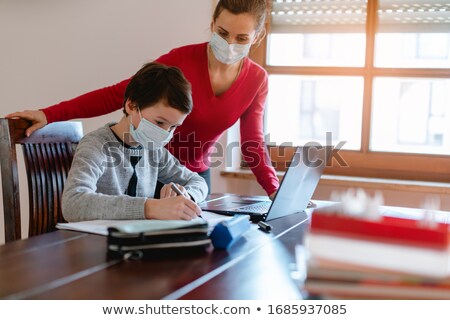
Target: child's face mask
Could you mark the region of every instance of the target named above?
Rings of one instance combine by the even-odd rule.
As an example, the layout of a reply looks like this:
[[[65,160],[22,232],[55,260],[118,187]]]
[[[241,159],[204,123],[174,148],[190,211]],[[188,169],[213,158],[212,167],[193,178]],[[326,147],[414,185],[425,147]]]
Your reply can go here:
[[[134,140],[140,144],[145,148],[149,150],[156,150],[160,149],[166,145],[172,139],[174,130],[168,131],[161,128],[142,117],[140,109],[138,109],[141,120],[136,130],[130,120],[130,133]]]
[[[210,43],[209,43],[216,59],[225,64],[233,64],[240,60],[248,55],[252,43],[244,44],[230,44],[224,39],[215,32],[214,31]]]

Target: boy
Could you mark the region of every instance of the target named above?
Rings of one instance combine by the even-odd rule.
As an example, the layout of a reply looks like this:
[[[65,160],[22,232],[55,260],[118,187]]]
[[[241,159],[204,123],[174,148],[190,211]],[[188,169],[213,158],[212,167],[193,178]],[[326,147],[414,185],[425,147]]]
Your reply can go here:
[[[164,146],[171,140],[174,131],[192,110],[191,87],[178,68],[165,66],[157,63],[148,63],[133,76],[125,91],[123,117],[118,123],[109,124],[86,135],[78,145],[66,183],[62,199],[62,209],[64,218],[70,222],[100,219],[145,219],[190,220],[200,215],[201,210],[196,203],[205,200],[208,190],[205,180],[179,163]],[[161,199],[153,199],[157,179],[166,184],[161,190]],[[171,183],[176,183],[183,196],[177,196],[171,189]]]

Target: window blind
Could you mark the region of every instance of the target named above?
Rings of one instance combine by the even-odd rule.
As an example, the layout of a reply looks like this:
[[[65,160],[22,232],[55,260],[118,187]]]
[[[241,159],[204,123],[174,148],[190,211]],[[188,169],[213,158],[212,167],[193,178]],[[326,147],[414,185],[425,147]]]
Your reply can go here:
[[[442,32],[446,33],[450,32],[450,0],[380,0],[378,13],[379,17],[379,32]]]
[[[272,4],[271,21],[271,32],[276,33],[325,33],[348,32],[365,32],[365,26],[367,11],[367,2],[376,0],[274,0]],[[379,0],[378,9],[378,32],[450,32],[450,0]]]

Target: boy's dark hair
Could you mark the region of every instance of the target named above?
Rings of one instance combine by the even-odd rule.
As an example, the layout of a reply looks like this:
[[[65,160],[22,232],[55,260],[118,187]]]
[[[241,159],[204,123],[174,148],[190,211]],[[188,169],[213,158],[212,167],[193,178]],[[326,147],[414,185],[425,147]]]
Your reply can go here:
[[[152,106],[161,101],[185,114],[189,114],[192,110],[193,106],[191,92],[191,85],[178,68],[164,65],[156,62],[152,62],[144,65],[131,79],[125,91],[124,100],[124,107],[123,112],[128,115],[125,109],[125,104],[128,99],[137,105],[141,110]]]

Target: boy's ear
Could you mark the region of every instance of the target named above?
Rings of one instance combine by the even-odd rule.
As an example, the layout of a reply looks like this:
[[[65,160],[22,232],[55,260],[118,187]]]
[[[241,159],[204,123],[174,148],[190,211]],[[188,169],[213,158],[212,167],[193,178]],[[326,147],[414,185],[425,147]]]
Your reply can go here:
[[[127,100],[125,104],[125,109],[128,114],[132,113],[131,112],[131,111],[135,111],[137,109],[137,105],[133,102],[128,99]]]

